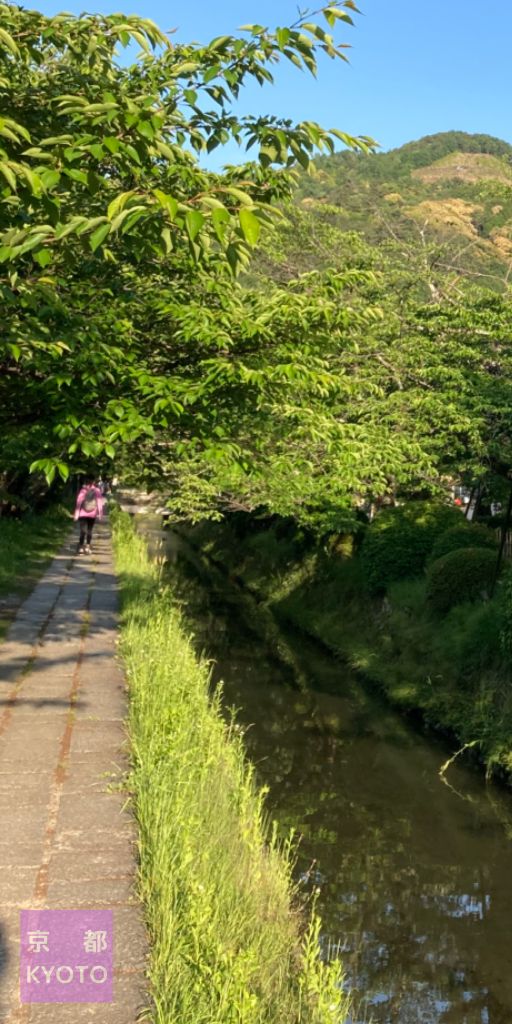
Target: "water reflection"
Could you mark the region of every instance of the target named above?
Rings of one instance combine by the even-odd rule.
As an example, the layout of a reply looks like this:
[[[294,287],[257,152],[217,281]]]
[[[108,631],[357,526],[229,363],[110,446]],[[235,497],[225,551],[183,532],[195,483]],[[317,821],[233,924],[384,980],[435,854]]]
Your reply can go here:
[[[511,837],[512,801],[508,794],[485,784],[480,775],[457,763],[449,770],[450,789],[437,775],[448,754],[441,742],[421,736],[352,678],[345,668],[302,640],[288,638],[307,675],[319,689],[301,693],[288,686],[287,675],[237,620],[233,610],[209,602],[205,588],[186,585],[198,645],[216,659],[215,680],[223,679],[227,701],[239,708],[239,721],[248,725],[246,743],[260,780],[270,787],[269,805],[284,831],[293,825],[302,835],[297,868],[304,889],[319,889],[319,906],[325,926],[324,944],[339,944],[349,985],[360,1001],[352,1023],[373,1020],[379,1024],[509,1024],[512,1020],[512,978],[509,959],[509,930],[512,919]]]

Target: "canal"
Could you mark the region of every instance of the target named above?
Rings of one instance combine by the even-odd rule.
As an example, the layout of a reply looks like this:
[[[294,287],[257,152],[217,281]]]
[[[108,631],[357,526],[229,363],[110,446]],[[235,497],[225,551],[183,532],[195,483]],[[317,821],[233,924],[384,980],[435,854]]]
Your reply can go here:
[[[293,827],[300,837],[295,875],[303,893],[315,892],[324,927],[323,940],[326,950],[338,950],[345,968],[346,983],[354,995],[353,1024],[509,1024],[512,1020],[512,979],[509,930],[512,922],[512,795],[499,787],[485,782],[481,772],[458,759],[441,777],[440,770],[453,751],[446,743],[413,727],[320,647],[301,636],[286,633],[286,644],[300,670],[300,689],[290,669],[275,658],[221,587],[212,587],[198,567],[192,551],[168,534],[164,543],[170,562],[168,571],[198,646],[212,661],[213,683],[223,685],[226,705],[236,707],[238,720],[246,727],[246,746],[260,783],[268,788],[267,806],[285,834]],[[161,535],[153,523],[153,539]]]

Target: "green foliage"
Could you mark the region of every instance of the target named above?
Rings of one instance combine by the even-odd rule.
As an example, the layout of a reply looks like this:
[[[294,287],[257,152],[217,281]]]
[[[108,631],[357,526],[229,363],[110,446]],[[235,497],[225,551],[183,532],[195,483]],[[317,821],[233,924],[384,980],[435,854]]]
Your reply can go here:
[[[460,523],[460,512],[448,506],[429,502],[411,502],[402,506],[386,510],[378,514],[366,532],[361,547],[361,559],[367,588],[370,593],[382,593],[393,580],[420,575],[436,539],[452,525]]]
[[[122,15],[49,18],[0,1],[3,30],[0,71],[9,116],[0,121],[0,292],[3,314],[0,336],[0,487],[15,494],[29,468],[50,484],[74,471],[115,468],[129,482],[163,490],[175,515],[196,518],[238,508],[292,516],[318,536],[352,530],[360,504],[382,498],[445,493],[448,479],[477,480],[490,470],[505,476],[512,465],[512,309],[508,298],[467,289],[460,251],[472,259],[476,247],[422,237],[406,210],[427,196],[431,186],[411,174],[430,162],[473,146],[504,170],[499,203],[508,204],[508,151],[494,141],[455,134],[427,140],[393,154],[367,156],[369,141],[306,122],[238,115],[234,104],[245,82],[271,82],[273,67],[282,59],[314,73],[318,51],[342,59],[345,51],[329,35],[334,24],[350,22],[355,7],[341,0],[276,31],[255,24],[206,44],[175,45],[150,22]],[[332,152],[336,139],[351,147],[352,154],[337,156],[307,180],[314,194],[330,202],[287,207],[298,168],[307,168],[314,152]],[[194,155],[231,141],[253,151],[257,158],[213,175],[201,169]],[[411,188],[390,230],[382,227],[391,174]],[[496,225],[492,189],[480,182],[486,225]],[[117,52],[135,41],[142,47],[132,64],[123,65]],[[373,224],[365,239],[355,230]]]
[[[474,689],[478,674],[485,671],[494,664],[499,667],[499,642],[502,625],[502,608],[501,601],[486,601],[485,603],[459,604],[453,606],[447,617],[446,629],[437,633],[434,641],[434,655],[447,661],[450,657],[460,665],[460,686],[465,680],[468,691]]]
[[[443,614],[455,605],[467,601],[472,601],[482,597],[488,596],[496,565],[497,554],[493,551],[478,547],[472,548],[468,547],[452,551],[440,558],[429,566],[427,574],[427,599],[434,611]]]
[[[289,368],[241,367],[231,356],[232,339],[223,337],[231,320],[235,325],[243,303],[232,278],[245,265],[263,227],[273,221],[272,202],[290,193],[295,164],[306,167],[314,151],[333,151],[339,130],[326,131],[310,120],[297,124],[270,116],[237,116],[232,107],[246,81],[272,82],[272,68],[282,59],[314,74],[318,52],[345,60],[345,54],[328,30],[338,21],[351,24],[352,0],[342,0],[320,8],[313,20],[302,14],[293,26],[276,30],[249,24],[236,36],[220,36],[206,45],[173,43],[150,21],[120,14],[49,17],[1,1],[0,80],[9,117],[0,119],[0,294],[3,312],[0,342],[0,427],[5,444],[1,469],[11,480],[30,466],[45,473],[48,481],[94,462],[105,464],[132,445],[127,462],[144,466],[175,440],[193,442],[213,465],[219,452],[238,455],[222,406],[239,408],[267,383],[274,393],[287,379],[304,376],[305,357]],[[194,156],[231,140],[255,151],[256,159],[217,175],[202,171]],[[259,316],[252,325],[250,301],[243,312],[242,347],[251,339],[260,353],[273,333]],[[118,52],[136,42],[142,49],[131,64],[122,64]],[[368,149],[369,140],[343,136],[344,144]],[[215,405],[214,424],[205,409]],[[193,356],[198,347],[201,367]],[[229,299],[235,293],[232,315]]]
[[[122,612],[122,650],[130,686],[129,728],[132,754],[131,786],[140,833],[140,892],[152,941],[150,970],[155,1022],[162,1024],[178,1019],[214,1024],[341,1024],[347,1018],[348,1000],[342,990],[339,961],[324,963],[319,956],[319,922],[314,914],[301,934],[301,918],[293,905],[292,856],[289,842],[283,846],[265,823],[264,793],[256,788],[253,769],[246,762],[242,734],[234,721],[225,723],[219,689],[211,698],[209,665],[196,659],[169,591],[159,586],[158,570],[149,560],[144,542],[121,514],[116,527],[116,560],[121,582]]]
[[[251,589],[281,620],[318,639],[353,669],[380,687],[394,706],[421,713],[426,722],[455,736],[461,745],[478,739],[478,752],[490,772],[497,768],[512,773],[512,693],[509,650],[500,650],[499,637],[507,631],[503,584],[499,584],[495,595],[490,601],[458,604],[442,616],[434,615],[426,597],[427,582],[425,575],[390,583],[385,602],[368,597],[359,556],[339,559],[319,544],[309,546],[306,552],[296,554],[294,561],[277,555],[270,575],[249,552],[259,525],[253,519],[253,532],[247,530],[235,543],[225,524],[204,523],[193,542],[214,549],[216,562],[221,563],[230,574],[251,579]]]
[[[485,526],[465,521],[446,530],[435,542],[430,555],[430,560],[434,561],[455,550],[465,548],[487,548],[496,549],[497,543],[495,534]]]
[[[61,506],[54,506],[42,514],[28,514],[19,519],[11,519],[4,516],[0,517],[0,636],[8,625],[9,615],[4,619],[2,612],[2,599],[7,599],[7,612],[9,612],[9,599],[16,595],[23,595],[29,592],[64,538],[66,532],[70,527],[69,516]]]

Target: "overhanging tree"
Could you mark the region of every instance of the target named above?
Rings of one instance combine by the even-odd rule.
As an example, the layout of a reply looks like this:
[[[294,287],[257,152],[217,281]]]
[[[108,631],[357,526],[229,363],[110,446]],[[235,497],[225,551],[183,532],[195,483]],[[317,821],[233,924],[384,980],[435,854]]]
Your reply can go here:
[[[0,86],[3,116],[0,120],[0,285],[4,314],[0,333],[1,405],[4,474],[12,479],[30,464],[45,472],[49,481],[90,459],[113,458],[126,445],[181,431],[184,408],[195,403],[198,390],[185,358],[180,377],[157,352],[146,297],[164,284],[190,307],[219,281],[228,294],[233,285],[225,276],[243,266],[271,213],[272,200],[289,192],[295,162],[306,167],[315,149],[332,150],[336,136],[353,148],[367,150],[369,143],[307,121],[297,125],[269,116],[239,118],[231,106],[247,78],[272,82],[272,68],[281,58],[315,74],[318,51],[345,60],[344,47],[337,46],[329,30],[338,22],[349,23],[356,8],[352,0],[340,0],[273,32],[261,26],[246,26],[240,36],[220,36],[206,45],[175,45],[148,20],[120,15],[74,17],[64,14],[51,18],[8,4],[0,4]],[[257,159],[217,176],[201,169],[191,153],[212,150],[232,138],[255,149]],[[128,67],[119,64],[118,50],[135,42],[142,50]],[[214,376],[225,386],[225,375],[211,366],[210,401],[215,402]],[[209,344],[218,347],[218,330],[213,324]],[[246,388],[240,380],[237,400],[243,404]],[[184,358],[178,339],[174,366]],[[222,436],[222,422],[216,422],[217,438]],[[190,420],[182,433],[190,439]],[[171,329],[167,349],[175,342]]]

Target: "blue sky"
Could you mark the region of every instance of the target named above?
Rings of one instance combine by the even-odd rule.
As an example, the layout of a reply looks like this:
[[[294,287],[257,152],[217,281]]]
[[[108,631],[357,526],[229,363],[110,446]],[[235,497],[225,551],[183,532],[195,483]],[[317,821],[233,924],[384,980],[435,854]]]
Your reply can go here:
[[[505,0],[375,0],[359,0],[363,15],[357,18],[354,30],[344,25],[338,31],[339,41],[351,42],[350,66],[324,59],[317,82],[289,66],[277,69],[275,88],[252,85],[245,90],[239,108],[244,113],[272,113],[295,119],[315,119],[326,127],[337,127],[354,134],[372,135],[386,150],[429,133],[454,129],[472,132],[485,132],[512,141],[510,113],[510,52],[512,41],[512,3]],[[297,4],[289,0],[185,0],[170,4],[161,0],[38,0],[24,4],[37,7],[48,15],[63,9],[77,13],[84,9],[106,13],[121,10],[150,17],[164,29],[177,28],[176,39],[205,41],[216,35],[233,32],[240,24],[256,21],[273,27],[290,23],[296,16]],[[238,150],[230,148],[215,156],[215,164],[237,160]]]

